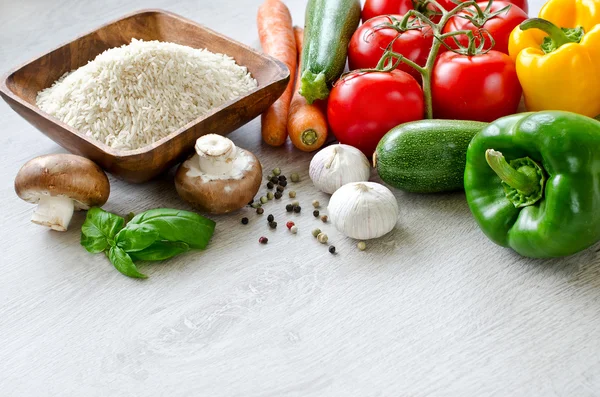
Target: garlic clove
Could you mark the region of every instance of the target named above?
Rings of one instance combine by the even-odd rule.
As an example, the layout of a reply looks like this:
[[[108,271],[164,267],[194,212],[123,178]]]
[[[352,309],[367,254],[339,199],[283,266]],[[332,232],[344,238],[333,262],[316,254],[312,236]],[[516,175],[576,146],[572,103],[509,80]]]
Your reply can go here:
[[[320,191],[331,194],[345,184],[352,182],[368,181],[370,174],[370,164],[366,156],[359,150],[351,146],[342,144],[334,144],[323,149],[314,156],[310,164],[309,175],[314,184]]]
[[[396,225],[399,213],[398,204],[396,198],[390,190],[381,184],[370,182],[352,182],[344,185],[333,194],[328,205],[329,218],[336,229],[346,236],[356,239],[365,240],[380,237],[390,232]]]

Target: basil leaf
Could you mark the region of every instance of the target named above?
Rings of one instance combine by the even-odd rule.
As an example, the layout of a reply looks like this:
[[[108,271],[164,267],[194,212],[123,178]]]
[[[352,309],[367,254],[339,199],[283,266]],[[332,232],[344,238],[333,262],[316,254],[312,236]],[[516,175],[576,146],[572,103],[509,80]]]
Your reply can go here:
[[[180,210],[163,208],[146,211],[135,216],[128,224],[144,224],[153,226],[159,232],[161,240],[166,240],[172,242],[183,242],[189,245],[190,248],[199,249],[205,249],[214,232],[215,222],[192,212]]]
[[[151,261],[160,261],[168,259],[190,250],[190,248],[188,244],[181,242],[157,241],[143,250],[131,253],[130,255],[134,260]]]
[[[132,260],[130,256],[122,249],[116,246],[114,246],[109,249],[108,255],[109,259],[116,269],[123,274],[129,277],[138,278],[147,278],[147,276],[139,272]]]
[[[153,226],[144,224],[134,224],[132,225],[128,225],[118,233],[115,239],[117,246],[129,253],[142,250],[146,248],[156,241],[159,237],[159,233]]]
[[[124,227],[124,219],[118,216],[105,211],[97,207],[93,207],[87,212],[86,219],[81,230],[81,244],[88,252],[95,253],[103,252],[109,246],[114,245],[114,236]]]

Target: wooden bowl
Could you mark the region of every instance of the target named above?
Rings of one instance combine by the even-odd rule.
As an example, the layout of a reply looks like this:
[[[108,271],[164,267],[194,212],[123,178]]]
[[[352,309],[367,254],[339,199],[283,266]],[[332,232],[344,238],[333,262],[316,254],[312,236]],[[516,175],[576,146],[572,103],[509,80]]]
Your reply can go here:
[[[196,139],[204,134],[214,133],[224,135],[229,133],[253,119],[268,108],[284,91],[289,80],[289,71],[284,64],[275,59],[180,16],[161,10],[143,10],[105,25],[12,71],[0,81],[0,95],[20,115],[42,132],[69,151],[89,158],[120,179],[136,183],[147,181],[181,161],[192,151]],[[107,49],[130,43],[132,38],[172,42],[196,48],[206,48],[211,52],[222,53],[233,57],[238,64],[246,67],[258,83],[258,87],[245,95],[214,109],[207,115],[200,117],[155,143],[133,151],[117,150],[82,134],[73,128],[40,110],[36,105],[36,96],[39,91],[50,86],[65,73],[81,67]]]

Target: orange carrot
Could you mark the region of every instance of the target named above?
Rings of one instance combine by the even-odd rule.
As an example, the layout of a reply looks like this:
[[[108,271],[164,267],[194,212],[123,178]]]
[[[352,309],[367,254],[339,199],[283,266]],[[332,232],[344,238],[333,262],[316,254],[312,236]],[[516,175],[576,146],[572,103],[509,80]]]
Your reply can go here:
[[[279,146],[283,144],[287,137],[287,125],[288,113],[293,92],[297,61],[296,48],[291,15],[285,4],[279,0],[265,0],[258,10],[257,21],[259,38],[264,52],[283,62],[290,69],[290,78],[287,88],[279,99],[266,111],[262,114],[261,119],[262,124],[261,129],[263,139],[268,145]]]
[[[295,87],[290,107],[289,115],[287,123],[287,128],[290,139],[296,148],[308,152],[318,149],[324,144],[327,137],[327,121],[324,111],[315,103],[309,104],[303,96],[299,94],[301,78],[298,78]],[[299,59],[302,51],[303,39],[303,29],[298,27],[294,27],[294,33],[296,40],[296,45]],[[297,65],[301,65],[300,59]],[[298,76],[301,74],[299,70]]]

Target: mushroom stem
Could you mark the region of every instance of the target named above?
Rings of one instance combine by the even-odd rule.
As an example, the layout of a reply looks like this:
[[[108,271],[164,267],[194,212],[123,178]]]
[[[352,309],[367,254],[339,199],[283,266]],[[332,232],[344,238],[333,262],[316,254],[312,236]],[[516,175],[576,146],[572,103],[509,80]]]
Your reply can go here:
[[[218,175],[224,175],[230,173],[233,168],[233,164],[237,154],[236,146],[231,140],[222,136],[214,134],[210,134],[199,138],[196,142],[195,149],[199,157],[199,167],[201,171],[207,174]]]
[[[73,200],[67,197],[53,196],[42,196],[30,220],[34,223],[50,227],[52,229],[58,231],[66,231],[72,217],[74,210],[74,204]]]

